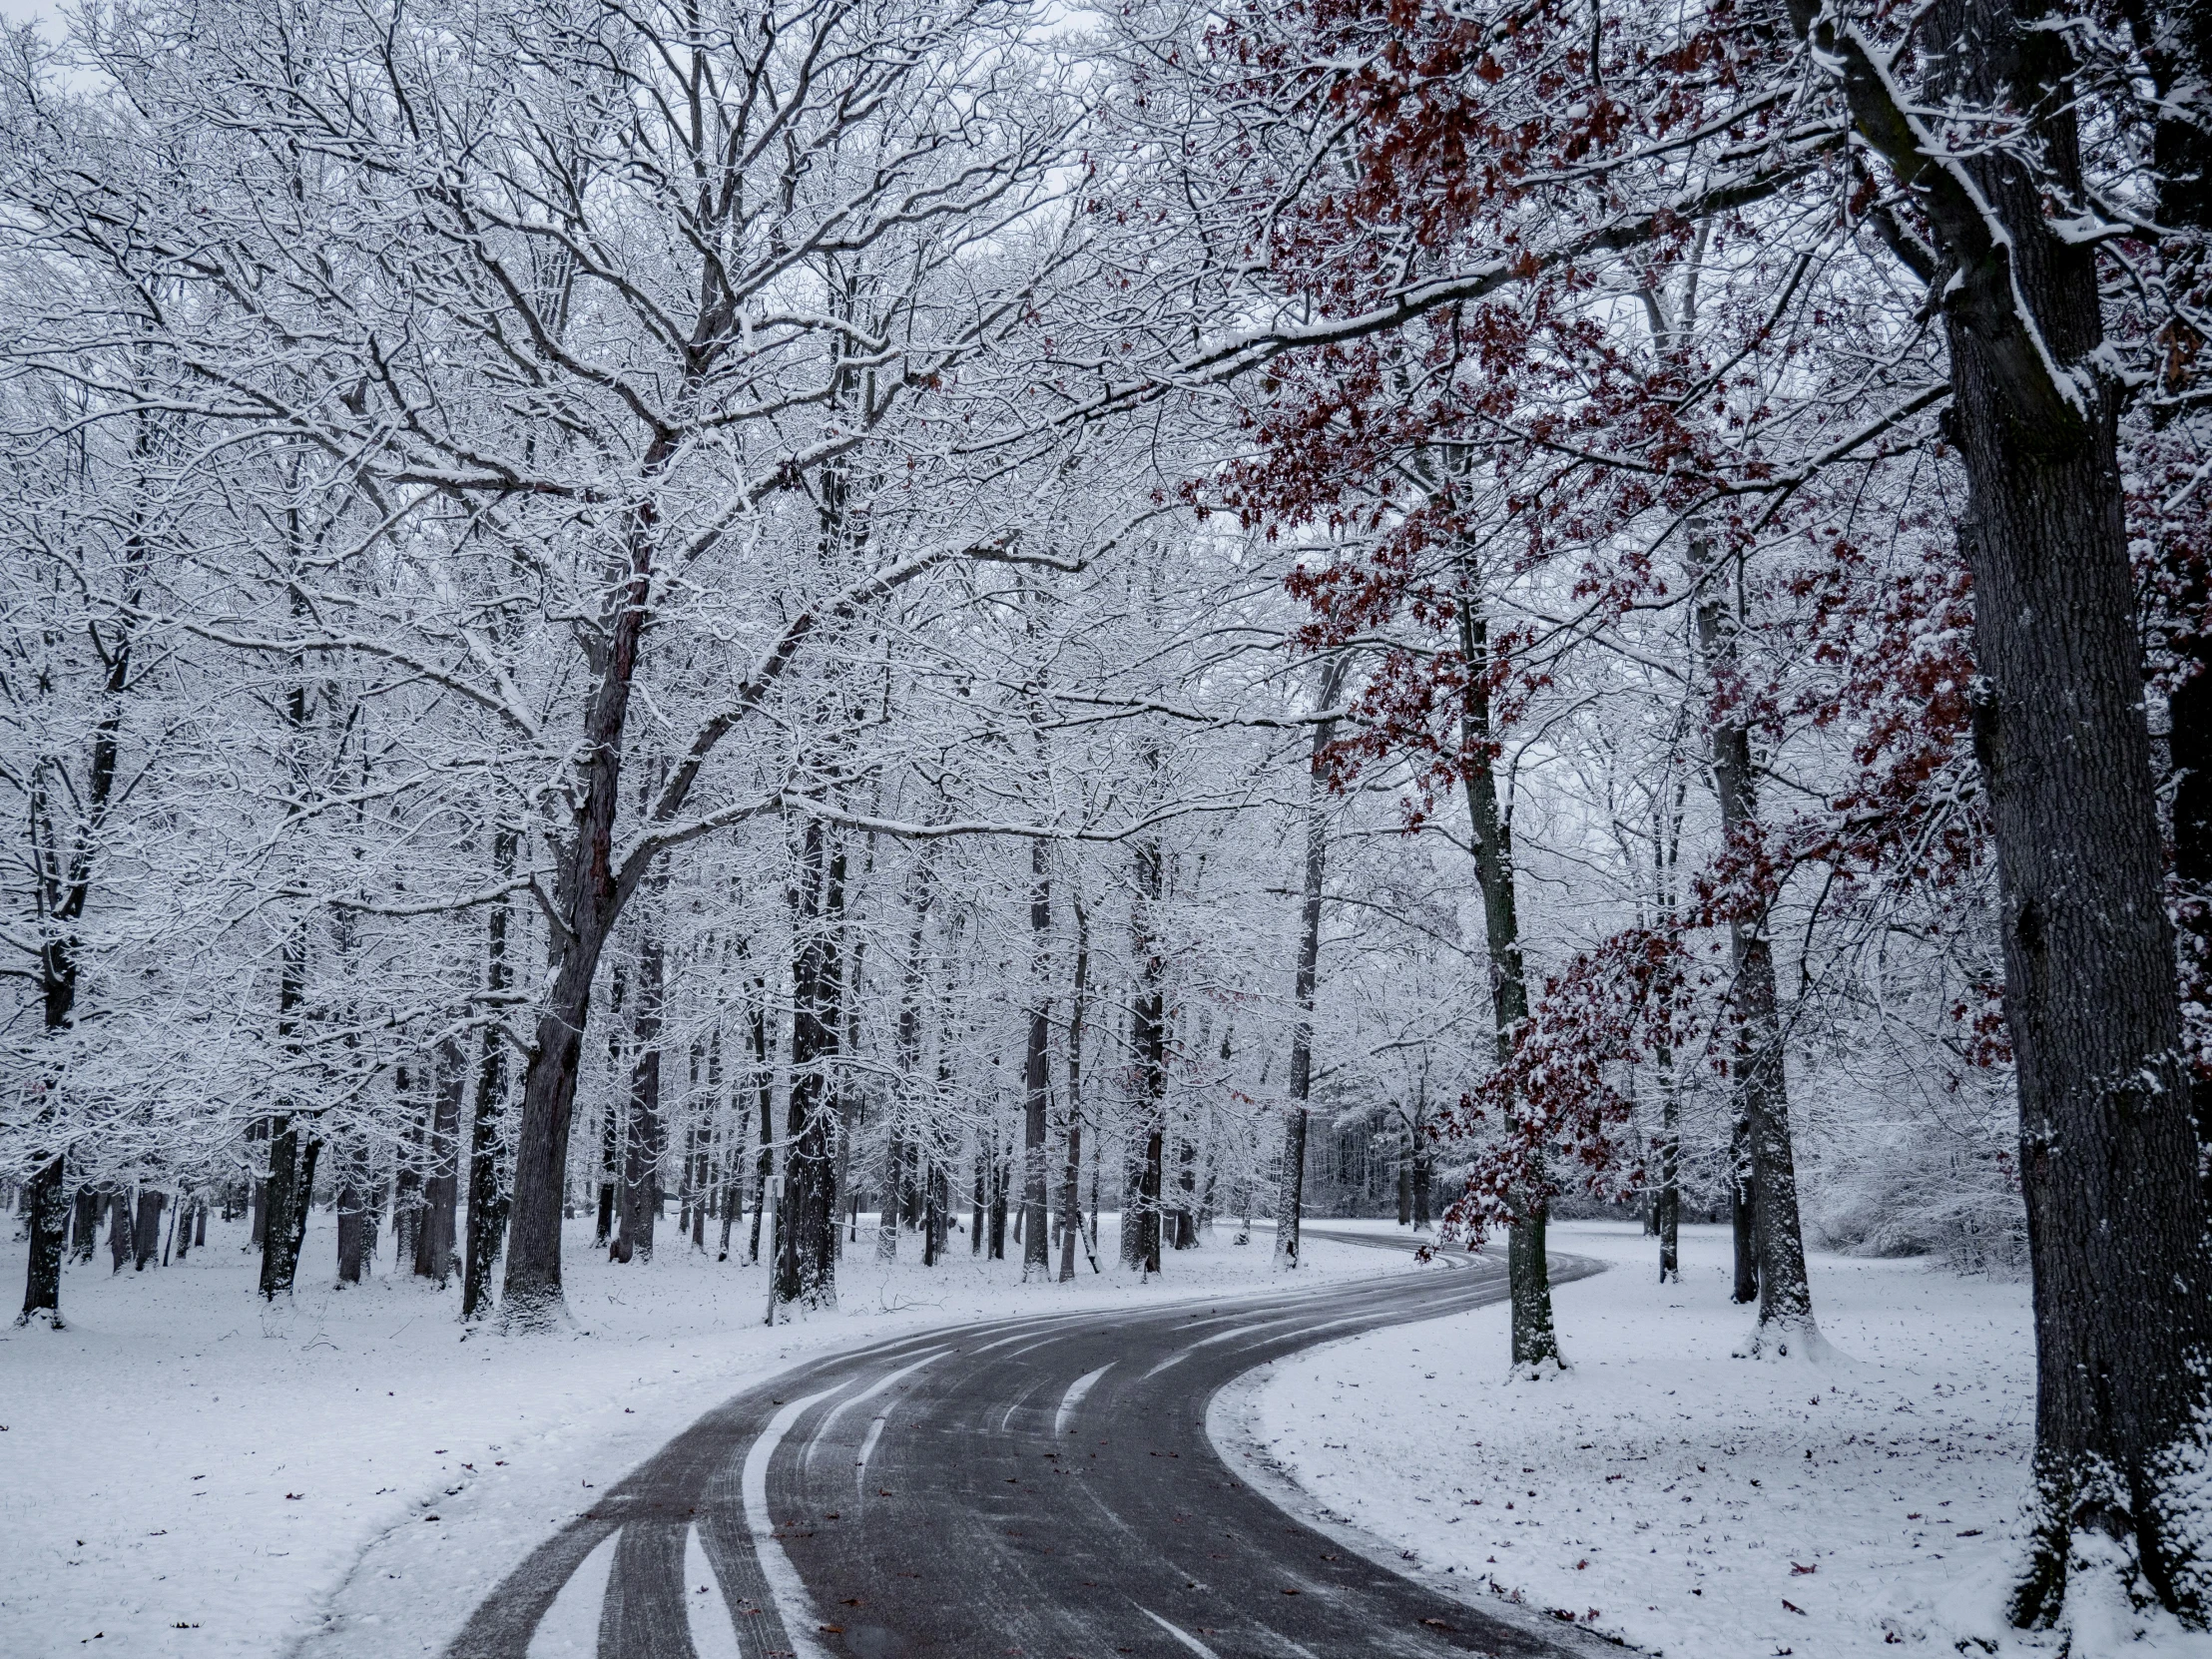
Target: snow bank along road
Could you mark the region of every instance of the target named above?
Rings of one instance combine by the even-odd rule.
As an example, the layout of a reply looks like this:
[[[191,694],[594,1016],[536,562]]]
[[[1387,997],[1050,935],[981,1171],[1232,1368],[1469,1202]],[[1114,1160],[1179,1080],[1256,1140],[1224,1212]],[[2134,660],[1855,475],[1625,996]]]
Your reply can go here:
[[[1502,1300],[1502,1266],[1462,1260],[1426,1273],[1275,1295],[1225,1311],[1203,1305],[1009,1321],[901,1339],[804,1366],[711,1411],[529,1556],[478,1606],[448,1650],[449,1659],[722,1659],[1004,1655],[1347,1659],[1367,1655],[1589,1653],[1587,1639],[1496,1616],[1388,1572],[1295,1520],[1230,1474],[1205,1436],[1208,1400],[1237,1376],[1308,1345]],[[1561,1259],[1553,1278],[1580,1278],[1602,1264]]]

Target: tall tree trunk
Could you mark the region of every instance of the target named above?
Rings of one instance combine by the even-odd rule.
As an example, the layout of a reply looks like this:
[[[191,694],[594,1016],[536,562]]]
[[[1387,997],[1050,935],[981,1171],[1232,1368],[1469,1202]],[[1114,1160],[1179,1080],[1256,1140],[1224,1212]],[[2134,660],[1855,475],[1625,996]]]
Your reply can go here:
[[[997,1126],[993,1123],[988,1141],[987,1182],[987,1253],[990,1260],[1004,1260],[1008,1217],[1007,1210],[1007,1181],[1006,1160],[1000,1155]]]
[[[896,1260],[897,1237],[914,1184],[909,1171],[909,1137],[918,1127],[914,1108],[920,1085],[926,925],[931,893],[930,869],[925,861],[917,867],[912,883],[911,922],[901,980],[901,996],[895,1039],[897,1076],[891,1095],[891,1127],[887,1139],[883,1184],[884,1195],[878,1229],[877,1260],[886,1263]]]
[[[157,1188],[142,1186],[138,1195],[133,1237],[134,1271],[142,1272],[151,1264],[155,1263],[160,1255],[162,1218],[167,1204],[167,1196]]]
[[[982,1139],[987,1130],[978,1130],[978,1138],[973,1161],[973,1179],[970,1212],[970,1255],[980,1255],[983,1249],[985,1233],[984,1221],[986,1200],[988,1155]]]
[[[795,913],[793,1064],[787,1130],[789,1139],[779,1211],[780,1233],[775,1294],[781,1302],[830,1308],[835,1302],[835,1101],[832,1080],[840,1045],[841,940],[845,859],[841,843],[819,820],[809,819],[803,832]]]
[[[719,1263],[729,1260],[732,1239],[737,1223],[742,1217],[745,1137],[733,1130],[725,1152],[724,1185],[721,1201],[721,1231],[717,1259]]]
[[[1030,943],[1032,992],[1025,1054],[1023,1180],[1023,1279],[1045,1276],[1049,1265],[1049,1243],[1046,1230],[1048,1117],[1050,1094],[1050,998],[1047,991],[1047,959],[1050,925],[1049,867],[1045,840],[1031,840]]]
[[[836,1129],[836,1154],[833,1189],[846,1209],[851,1241],[857,1242],[858,1193],[852,1185],[851,1160],[864,1123],[864,1096],[850,1065],[840,1067],[833,1079],[833,1117]],[[858,1057],[860,1034],[858,1001],[863,980],[864,939],[854,939],[842,955],[838,1004],[843,1021],[841,1053],[849,1058]],[[841,1259],[847,1229],[832,1227],[833,1256]]]
[[[1176,1170],[1175,1183],[1177,1198],[1172,1236],[1172,1248],[1179,1251],[1195,1248],[1197,1237],[1198,1188],[1197,1175],[1198,1147],[1186,1124],[1176,1139]]]
[[[58,1152],[36,1167],[23,1192],[23,1208],[30,1236],[25,1298],[18,1325],[42,1318],[55,1329],[60,1329],[59,1295],[63,1255],[71,1217],[71,1207],[66,1188],[66,1157]]]
[[[348,1133],[336,1143],[335,1157],[337,1282],[341,1287],[361,1284],[369,1250],[364,1249],[371,1227],[372,1184],[367,1150],[358,1137]]]
[[[561,1265],[561,1227],[574,1103],[594,978],[623,897],[613,853],[624,736],[654,575],[652,537],[657,515],[648,501],[637,507],[591,660],[596,678],[583,725],[581,774],[574,791],[573,824],[559,857],[552,908],[560,923],[547,929],[549,981],[537,1018],[524,1079],[516,1152],[507,1267],[501,1303],[501,1321],[511,1330],[546,1330],[565,1320]],[[673,451],[673,440],[662,436],[649,447],[642,466],[647,477],[656,476]]]
[[[1662,1120],[1658,1140],[1660,1183],[1655,1206],[1654,1222],[1659,1244],[1659,1277],[1661,1284],[1679,1282],[1679,1229],[1681,1202],[1679,1171],[1680,1144],[1678,1086],[1674,1074],[1672,1049],[1662,1045],[1655,1052]]]
[[[129,1193],[125,1188],[111,1192],[109,1199],[109,1243],[111,1259],[111,1275],[119,1273],[131,1261],[135,1227]]]
[[[2200,564],[2190,569],[2173,607],[2183,624],[2171,638],[2179,682],[2169,698],[2172,868],[2185,899],[2183,917],[2197,986],[2212,983],[2212,637],[2200,620],[2212,614],[2212,589]],[[2200,235],[2212,227],[2212,132],[2203,123],[2202,89],[2212,84],[2212,9],[2201,4],[2159,5],[2131,0],[2123,7],[2162,112],[2154,134],[2154,167],[2159,180],[2158,223],[2192,229]],[[2212,1068],[2193,1078],[2192,1097],[2208,1203],[2212,1205]],[[2160,390],[2171,398],[2191,390],[2184,365],[2203,343],[2179,328],[2169,342],[2169,371]],[[2169,413],[2154,409],[2153,421],[2163,425]]]
[[[1067,1035],[1067,1137],[1061,1204],[1065,1227],[1061,1243],[1060,1280],[1065,1283],[1075,1277],[1074,1256],[1083,1225],[1079,1188],[1082,1145],[1082,1051],[1085,1034],[1089,964],[1087,911],[1078,894],[1073,905],[1077,931],[1072,981],[1071,1012]],[[1086,1246],[1086,1255],[1095,1273],[1099,1271],[1094,1240]]]
[[[1149,1276],[1160,1272],[1165,1123],[1166,964],[1157,930],[1157,910],[1164,893],[1164,858],[1157,842],[1147,840],[1138,844],[1135,857],[1137,896],[1133,911],[1133,953],[1138,969],[1138,984],[1131,1008],[1131,1049],[1136,1086],[1129,1119],[1131,1136],[1142,1148],[1133,1204],[1125,1206],[1123,1260]]]
[[[1741,1165],[1748,1162],[1752,1234],[1757,1258],[1758,1325],[1750,1347],[1755,1355],[1769,1345],[1785,1356],[1796,1332],[1804,1342],[1818,1342],[1802,1241],[1774,964],[1766,914],[1739,910],[1729,922],[1734,975],[1730,1001],[1739,1037],[1731,1086],[1734,1106],[1742,1127]],[[1737,666],[1741,620],[1727,600],[1725,572],[1713,564],[1713,549],[1697,528],[1690,544],[1691,577],[1703,587],[1696,610],[1699,647],[1707,662],[1717,706],[1711,722],[1712,767],[1726,845],[1748,846],[1758,833],[1758,809],[1748,701]],[[1738,1298],[1746,1287],[1738,1267]]]
[[[1310,755],[1300,937],[1294,976],[1296,1014],[1291,1036],[1288,1090],[1292,1105],[1286,1115],[1281,1174],[1278,1190],[1275,1266],[1294,1270],[1301,1262],[1301,1230],[1311,1087],[1313,1023],[1317,994],[1328,841],[1323,766],[1335,732],[1335,720],[1323,719],[1315,724]],[[1341,699],[1350,664],[1348,655],[1339,652],[1324,661],[1318,695],[1319,714],[1333,710]]]
[[[77,834],[65,834],[52,820],[52,805],[42,780],[31,799],[39,896],[49,932],[37,952],[43,1031],[53,1038],[73,1026],[80,966],[77,930],[89,901],[101,837],[119,774],[124,698],[131,686],[135,623],[89,626],[89,645],[104,660],[101,713],[93,728],[78,808],[81,816]],[[56,1330],[63,1328],[58,1299],[68,1214],[65,1150],[57,1146],[36,1159],[23,1210],[29,1229],[25,1297],[18,1326],[39,1318]],[[125,616],[143,593],[141,578],[152,551],[146,538],[135,530],[125,539]],[[60,1076],[39,1082],[46,1101],[35,1122],[52,1127],[58,1117]],[[151,457],[156,433],[144,418],[134,434],[134,449],[141,460]],[[91,1259],[90,1236],[85,1237],[82,1258]]]
[[[706,1123],[695,1123],[688,1133],[691,1150],[688,1160],[688,1182],[691,1206],[691,1243],[694,1251],[703,1254],[706,1246],[706,1224],[709,1217],[712,1192],[711,1167],[706,1148],[710,1133]],[[694,1072],[698,1070],[699,1048],[694,1046]]]
[[[1679,1282],[1680,1164],[1679,1091],[1672,1046],[1662,1041],[1655,1046],[1654,1058],[1661,1115],[1658,1143],[1660,1178],[1654,1220],[1660,1250],[1659,1273],[1661,1283]],[[1654,860],[1657,885],[1655,909],[1661,928],[1671,929],[1677,920],[1676,883],[1679,860],[1682,816],[1689,782],[1685,773],[1673,787],[1671,804],[1663,791],[1654,797]],[[1666,1001],[1671,1010],[1673,985],[1668,981]]]
[[[2195,1521],[2195,1467],[2202,1466],[2212,1320],[2190,1083],[2180,1056],[2180,1022],[2139,680],[2110,391],[2072,428],[2017,407],[1975,318],[1954,315],[1949,332],[1973,518],[1963,529],[1975,578],[1975,651],[1984,689],[1975,709],[1976,739],[1995,826],[2002,896],[2006,1019],[2018,1070],[2022,1173],[2035,1292],[2038,1385],[2032,1568],[2014,1604],[2022,1624],[2058,1617],[2078,1536],[2104,1534],[2132,1552],[2151,1595],[2200,1622],[2212,1607],[2212,1564]],[[2064,361],[2084,361],[2096,334],[2095,284],[2086,255],[2059,249],[2025,280]],[[2027,223],[2032,205],[2006,190],[2007,222]]]
[[[924,1266],[935,1266],[944,1255],[951,1226],[952,1207],[949,1164],[932,1150],[925,1164],[925,1191],[923,1221]]]
[[[1487,619],[1478,609],[1470,564],[1457,608],[1461,655],[1468,675],[1461,712],[1463,782],[1475,846],[1477,875],[1483,901],[1497,1063],[1507,1065],[1516,1033],[1529,1014],[1519,935],[1510,826],[1501,811],[1494,766],[1498,746],[1490,718]],[[1548,1196],[1540,1187],[1509,1194],[1508,1275],[1512,1363],[1517,1370],[1564,1365],[1553,1320],[1546,1251]]]
[[[621,1129],[623,1114],[615,1101],[609,1101],[601,1119],[594,1248],[610,1248],[614,1241],[622,1152]]]
[[[767,1005],[767,983],[764,977],[754,979],[755,996],[749,1011],[749,1032],[754,1059],[753,1073],[759,1122],[759,1140],[755,1162],[755,1198],[749,1242],[749,1264],[762,1261],[763,1217],[774,1166],[774,1070],[771,1063]]]
[[[422,1150],[427,1111],[413,1100],[416,1073],[405,1065],[395,1066],[394,1091],[401,1110],[407,1114],[407,1126],[397,1150],[397,1166],[393,1180],[392,1223],[395,1250],[394,1274],[411,1271],[421,1224]]]
[[[1857,130],[1919,196],[1952,272],[1940,289],[1951,362],[1951,424],[1969,486],[1960,536],[1974,585],[1974,738],[1997,847],[2007,1022],[2020,1097],[2022,1181],[2034,1282],[2038,1385],[2029,1566],[2010,1608],[2022,1625],[2061,1620],[2075,1571],[2118,1572],[2123,1583],[2085,1590],[2084,1608],[2120,1593],[2159,1603],[2198,1625],[2212,1612],[2212,1561],[2197,1509],[2212,1397],[2212,1289],[2190,1079],[2185,1065],[2117,448],[2121,388],[2105,365],[2096,247],[2045,221],[2046,199],[2082,200],[2069,34],[2035,26],[2006,0],[1946,0],[1929,21],[1929,38],[1961,45],[1931,60],[1934,102],[2025,112],[2021,138],[1937,168],[1921,154],[1885,74],[1814,0],[1792,0],[1793,19],[1841,79]],[[2157,45],[2203,44],[2200,7]]]
[[[660,1171],[663,1133],[661,1077],[665,947],[657,905],[646,907],[636,964],[629,1109],[623,1146],[619,1254],[622,1261],[650,1261],[653,1255],[661,1192]]]
[[[513,981],[508,949],[511,906],[503,896],[489,906],[486,922],[486,1021],[480,1037],[469,1137],[467,1215],[461,1318],[467,1324],[490,1313],[493,1271],[505,1231],[508,1203],[499,1168],[499,1121],[505,1098],[507,1069],[504,1002]],[[519,834],[503,823],[493,832],[493,873],[501,882],[510,877],[519,851]]]
[[[306,1222],[314,1169],[321,1143],[311,1132],[302,1136],[295,1116],[287,1114],[273,1118],[270,1139],[270,1170],[259,1290],[267,1301],[292,1292]]]
[[[69,1247],[70,1260],[88,1264],[94,1257],[101,1208],[99,1190],[92,1185],[78,1187],[74,1200]],[[59,1318],[58,1303],[48,1302],[41,1304]],[[204,1235],[199,1242],[205,1243]]]
[[[267,1183],[259,1290],[266,1300],[291,1293],[296,1273],[298,1244],[303,1232],[314,1158],[320,1143],[310,1135],[302,1142],[295,1116],[287,1109],[269,1119],[270,1168]],[[290,1052],[295,1046],[298,1009],[304,998],[306,959],[306,924],[297,921],[287,930],[282,950],[277,1033],[279,1047]],[[295,689],[294,725],[305,724]]]
[[[455,1264],[457,1226],[459,1121],[466,1084],[465,1054],[459,1042],[450,1036],[439,1043],[433,1066],[432,1108],[427,1137],[427,1173],[423,1190],[422,1224],[416,1237],[414,1275],[433,1280],[441,1290],[446,1285]]]

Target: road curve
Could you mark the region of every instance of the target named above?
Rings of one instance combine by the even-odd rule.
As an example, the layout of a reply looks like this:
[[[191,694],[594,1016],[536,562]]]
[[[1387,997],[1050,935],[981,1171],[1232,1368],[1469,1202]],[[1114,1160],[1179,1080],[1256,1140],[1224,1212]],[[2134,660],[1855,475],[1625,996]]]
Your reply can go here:
[[[1424,1272],[1296,1289],[1248,1301],[1012,1319],[900,1339],[804,1366],[709,1412],[534,1552],[481,1602],[447,1651],[448,1659],[543,1659],[557,1648],[607,1659],[924,1659],[1019,1654],[1034,1659],[1346,1659],[1369,1655],[1587,1655],[1585,1642],[1472,1607],[1384,1569],[1297,1521],[1225,1468],[1204,1432],[1209,1399],[1237,1376],[1312,1344],[1503,1300],[1502,1266],[1459,1258]],[[554,1644],[546,1616],[558,1599],[584,1641]],[[1403,1242],[1309,1228],[1310,1234],[1403,1253]],[[1557,1259],[1553,1279],[1581,1277],[1599,1264]],[[596,1644],[579,1597],[598,1597]]]

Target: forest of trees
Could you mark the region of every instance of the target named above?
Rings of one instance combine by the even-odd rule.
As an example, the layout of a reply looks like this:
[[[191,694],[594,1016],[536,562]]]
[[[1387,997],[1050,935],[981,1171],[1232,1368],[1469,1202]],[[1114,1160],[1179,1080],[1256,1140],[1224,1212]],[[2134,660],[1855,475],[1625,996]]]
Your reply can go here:
[[[559,1325],[566,1246],[768,1263],[782,1303],[833,1302],[839,1260],[1018,1254],[1028,1275],[1092,1272],[1109,1211],[1131,1272],[1234,1237],[1297,1264],[1297,1215],[1379,1211],[1505,1243],[1517,1368],[1560,1363],[1542,1260],[1546,1217],[1587,1205],[1646,1217],[1663,1277],[1685,1216],[1733,1220],[1753,1354],[1820,1349],[1809,1244],[2034,1274],[2039,1376],[2036,1549],[2013,1613],[2046,1622],[2083,1561],[2116,1562],[2137,1599],[2212,1616],[2212,1548],[2190,1506],[2212,1392],[2204,1154],[2212,1123],[2203,980],[2212,848],[2204,232],[2212,220],[2212,23],[2203,9],[1733,0],[1287,0],[1049,15],[1007,0],[124,0],[6,38],[0,111],[0,1161],[30,1246],[24,1317],[61,1324],[65,1258],[141,1268],[205,1244],[208,1210],[250,1215],[264,1297],[399,1264],[509,1332]],[[300,1256],[313,1209],[335,1212],[335,1260]]]

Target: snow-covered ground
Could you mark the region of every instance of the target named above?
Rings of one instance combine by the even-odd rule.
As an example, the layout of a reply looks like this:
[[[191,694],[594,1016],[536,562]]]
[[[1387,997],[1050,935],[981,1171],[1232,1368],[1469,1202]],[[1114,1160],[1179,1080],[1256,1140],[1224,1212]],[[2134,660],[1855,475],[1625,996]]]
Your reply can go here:
[[[766,1329],[763,1273],[665,1247],[655,1264],[619,1268],[588,1248],[588,1222],[573,1225],[566,1267],[577,1337],[460,1340],[456,1297],[401,1278],[339,1293],[308,1271],[292,1306],[269,1310],[253,1294],[255,1260],[240,1250],[242,1229],[211,1224],[209,1247],[178,1266],[110,1278],[105,1254],[64,1277],[65,1331],[0,1329],[0,1655],[29,1659],[87,1652],[263,1659],[291,1651],[322,1629],[332,1595],[377,1540],[413,1529],[377,1555],[406,1563],[408,1586],[386,1585],[352,1621],[347,1650],[395,1656],[437,1650],[484,1589],[549,1532],[706,1409],[772,1372],[827,1350],[961,1321],[1277,1288],[1265,1235],[1239,1250],[1224,1227],[1207,1249],[1170,1259],[1163,1279],[1143,1288],[1115,1269],[1065,1285],[1020,1286],[1018,1262],[977,1263],[960,1240],[942,1271],[923,1272],[910,1245],[898,1267],[877,1267],[864,1217],[862,1244],[841,1270],[837,1311]],[[1374,1250],[1315,1244],[1307,1264],[1327,1276],[1397,1271]],[[326,1218],[316,1216],[304,1259],[322,1270],[334,1255]],[[21,1284],[24,1245],[0,1245],[0,1284]]]
[[[1751,1323],[1730,1301],[1726,1229],[1683,1229],[1681,1284],[1656,1284],[1656,1244],[1631,1225],[1555,1224],[1552,1250],[1608,1260],[1612,1271],[1556,1289],[1556,1314],[1570,1373],[1538,1382],[1508,1379],[1505,1307],[1395,1328],[1295,1356],[1245,1391],[1248,1430],[1310,1494],[1356,1526],[1416,1552],[1426,1566],[1678,1659],[1825,1659],[1916,1650],[1948,1654],[1963,1636],[1999,1637],[1998,1602],[2031,1445],[2034,1391],[2028,1288],[1956,1277],[1915,1262],[1814,1258],[1815,1311],[1836,1355],[1823,1363],[1732,1359]]]

